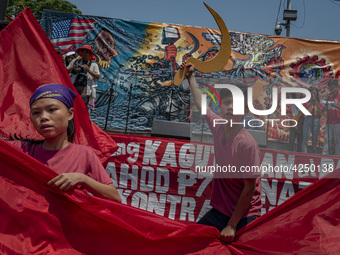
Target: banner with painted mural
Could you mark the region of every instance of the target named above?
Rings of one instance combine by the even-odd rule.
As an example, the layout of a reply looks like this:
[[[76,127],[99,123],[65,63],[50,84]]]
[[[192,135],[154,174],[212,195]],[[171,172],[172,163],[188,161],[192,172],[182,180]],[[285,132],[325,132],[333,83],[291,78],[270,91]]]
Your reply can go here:
[[[91,45],[101,69],[101,76],[99,80],[95,108],[90,114],[90,118],[101,127],[133,131],[151,131],[153,119],[160,119],[185,122],[191,117],[198,119],[194,127],[194,132],[209,132],[208,126],[198,117],[199,113],[190,106],[190,92],[185,80],[180,86],[173,86],[173,78],[183,60],[191,56],[206,62],[218,54],[221,37],[219,30],[188,26],[168,24],[150,23],[48,11],[44,11],[41,24],[53,44],[61,47],[62,54],[72,51],[85,44]],[[293,119],[292,113],[289,109],[286,117],[282,115],[280,109],[280,87],[300,87],[305,88],[316,87],[322,101],[327,98],[327,83],[330,78],[340,77],[340,42],[308,40],[237,32],[230,32],[231,46],[231,56],[227,65],[221,71],[205,74],[195,71],[198,82],[209,91],[208,86],[220,83],[242,85],[253,88],[253,105],[257,110],[271,109],[273,98],[273,86],[278,88],[278,107],[268,116],[247,115],[246,120],[255,119],[259,124],[246,125],[248,128],[266,131],[268,139],[288,141],[290,128],[287,123],[282,124],[283,119]],[[324,128],[326,118],[324,114],[321,118],[321,127],[318,143],[320,149],[323,145]],[[210,107],[218,111],[218,101],[211,100]]]

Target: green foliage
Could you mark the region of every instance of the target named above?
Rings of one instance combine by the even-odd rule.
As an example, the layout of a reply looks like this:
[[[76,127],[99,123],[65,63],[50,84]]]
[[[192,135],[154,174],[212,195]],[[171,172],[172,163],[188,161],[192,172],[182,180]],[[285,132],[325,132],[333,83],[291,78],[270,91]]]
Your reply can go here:
[[[41,19],[43,10],[45,9],[50,10],[65,12],[80,14],[82,14],[80,10],[77,9],[77,6],[65,0],[9,0],[7,11],[7,15],[8,15],[13,18],[21,12],[24,8],[29,7],[30,7],[34,15],[38,21]]]

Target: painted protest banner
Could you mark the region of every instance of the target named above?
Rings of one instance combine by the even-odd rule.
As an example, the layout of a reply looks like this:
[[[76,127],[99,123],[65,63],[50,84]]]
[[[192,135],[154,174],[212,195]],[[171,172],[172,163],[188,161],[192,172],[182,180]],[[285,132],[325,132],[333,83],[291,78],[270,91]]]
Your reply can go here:
[[[165,119],[185,122],[191,113],[189,89],[184,81],[180,86],[172,86],[172,79],[182,61],[191,56],[203,61],[209,60],[218,53],[221,36],[218,30],[180,25],[152,23],[48,11],[44,11],[41,21],[41,25],[53,44],[61,47],[63,53],[74,50],[84,44],[91,45],[96,56],[96,61],[102,67],[95,108],[89,116],[100,128],[106,125],[110,129],[125,129],[133,131],[151,131],[153,119]],[[315,87],[319,90],[322,99],[325,99],[327,80],[340,77],[340,42],[308,40],[237,32],[230,32],[232,53],[230,62],[220,71],[208,74],[194,73],[202,87],[219,83],[241,84],[253,87],[254,107],[259,110],[270,108],[273,87],[299,87],[306,88]],[[289,128],[280,125],[281,121],[292,116],[291,111],[285,116],[280,115],[280,107],[268,118],[281,120],[268,127],[268,139],[289,141]],[[318,141],[320,148],[323,142],[325,115],[321,119],[321,129]],[[195,124],[194,131],[201,132],[201,125]],[[251,118],[264,120],[264,116],[247,116]],[[110,99],[109,89],[113,89],[113,95]],[[109,116],[106,124],[106,116],[109,111]],[[209,132],[206,126],[204,132]],[[111,104],[108,110],[109,99]]]

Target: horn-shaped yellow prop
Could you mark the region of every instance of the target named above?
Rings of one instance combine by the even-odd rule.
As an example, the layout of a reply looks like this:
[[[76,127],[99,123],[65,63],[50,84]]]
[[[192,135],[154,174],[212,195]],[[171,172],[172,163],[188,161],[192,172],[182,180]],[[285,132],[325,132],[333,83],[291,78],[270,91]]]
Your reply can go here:
[[[213,16],[221,32],[221,43],[219,53],[212,59],[208,61],[204,62],[197,59],[191,57],[186,62],[194,65],[196,69],[202,73],[209,73],[218,71],[225,67],[230,57],[231,49],[231,43],[230,39],[229,32],[223,20],[216,11],[214,11],[208,4],[204,3],[205,5]],[[179,69],[174,78],[174,85],[178,86],[183,80],[189,68],[185,67],[187,68]]]

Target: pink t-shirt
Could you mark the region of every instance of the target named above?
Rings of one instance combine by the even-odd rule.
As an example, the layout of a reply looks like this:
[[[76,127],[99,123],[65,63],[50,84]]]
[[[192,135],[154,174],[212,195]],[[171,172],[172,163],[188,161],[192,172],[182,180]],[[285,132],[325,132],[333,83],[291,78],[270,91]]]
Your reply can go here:
[[[227,166],[234,167],[239,172],[237,173],[228,172],[224,173],[214,173],[211,201],[211,206],[228,216],[231,217],[235,209],[244,186],[244,179],[251,178],[256,178],[256,184],[255,191],[248,210],[244,214],[243,218],[251,216],[261,216],[261,191],[260,170],[252,172],[240,172],[241,168],[246,169],[246,167],[256,166],[260,166],[260,155],[259,146],[247,130],[243,128],[240,132],[233,136],[225,138],[224,134],[223,125],[217,125],[213,128],[213,119],[221,119],[221,117],[217,115],[208,108],[206,118],[214,138],[214,149],[216,162],[216,166]]]
[[[63,173],[76,172],[82,173],[87,175],[93,179],[104,184],[110,184],[113,182],[105,170],[98,158],[93,151],[89,148],[85,146],[71,143],[65,148],[60,150],[47,150],[42,147],[42,143],[35,144],[23,141],[16,140],[8,142],[25,153],[31,156],[50,168],[59,174]]]

